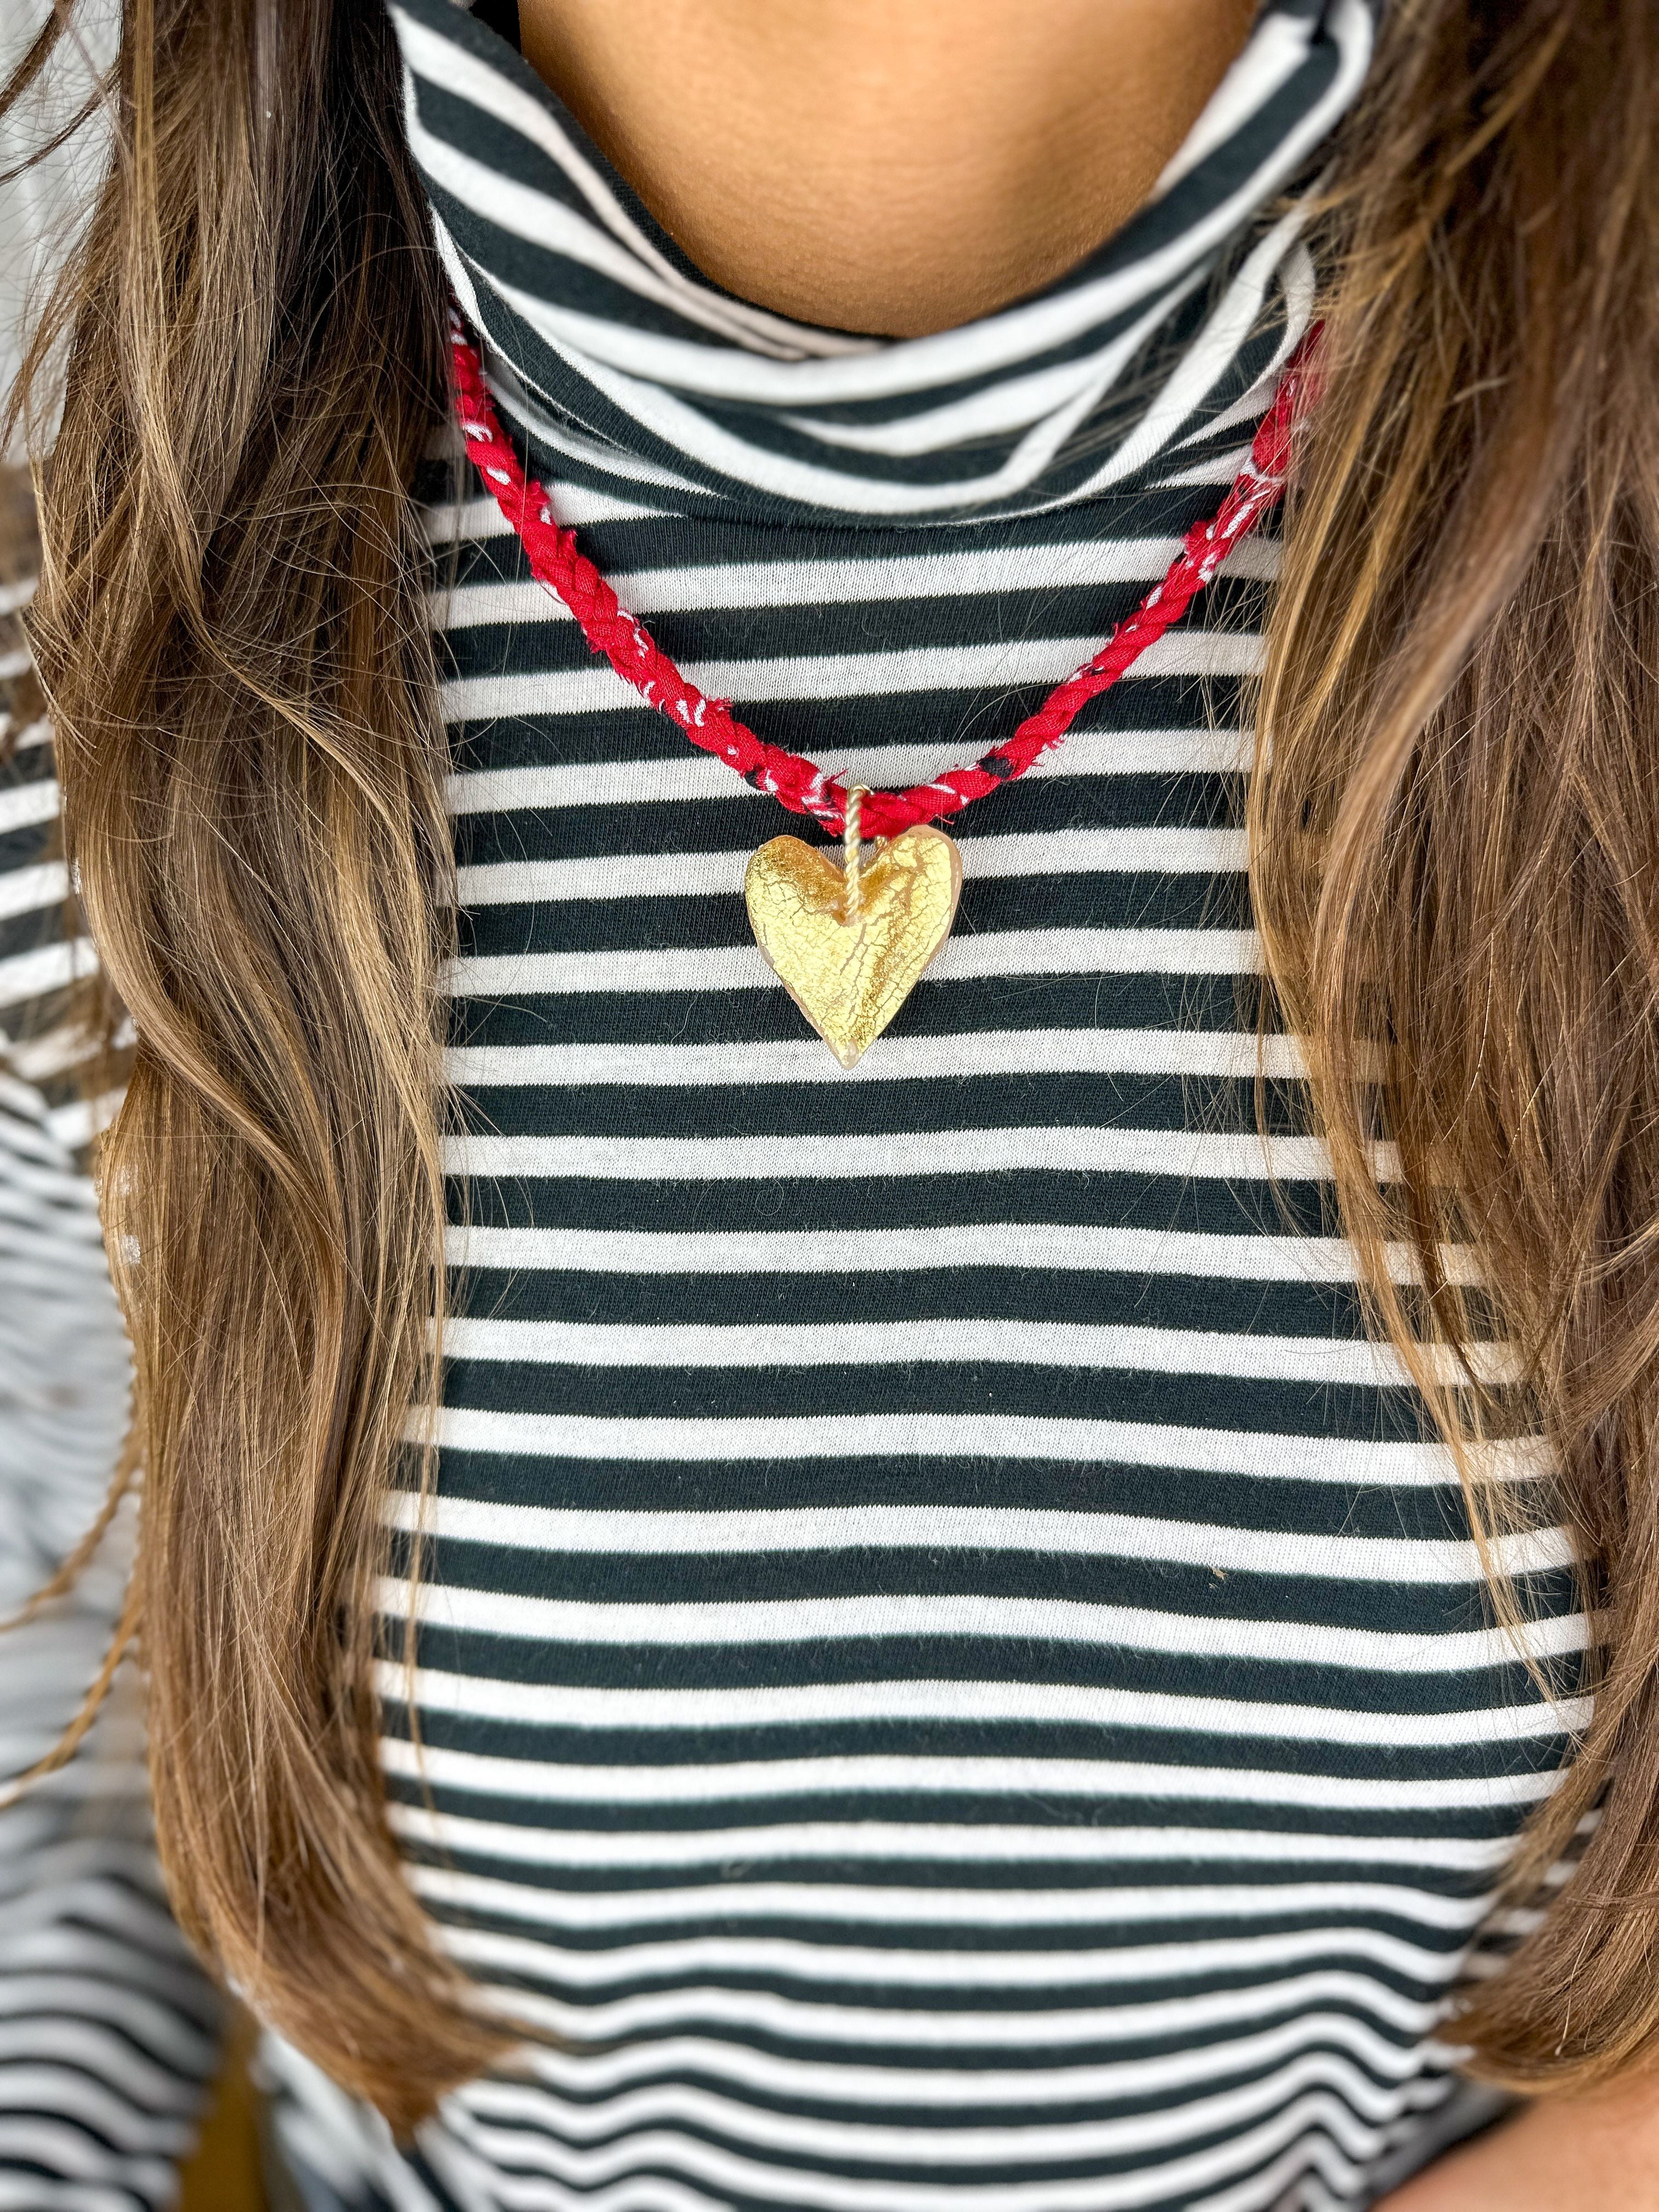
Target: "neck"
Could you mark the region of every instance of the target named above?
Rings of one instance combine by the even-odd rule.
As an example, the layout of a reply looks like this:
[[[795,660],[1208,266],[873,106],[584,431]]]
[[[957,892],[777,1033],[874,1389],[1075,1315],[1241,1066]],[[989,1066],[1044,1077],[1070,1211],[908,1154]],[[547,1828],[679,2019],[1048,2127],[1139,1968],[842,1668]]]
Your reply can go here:
[[[951,327],[1039,289],[1081,259],[1140,205],[1245,38],[1254,0],[520,0],[523,51],[699,268],[737,295],[804,321],[903,337]]]

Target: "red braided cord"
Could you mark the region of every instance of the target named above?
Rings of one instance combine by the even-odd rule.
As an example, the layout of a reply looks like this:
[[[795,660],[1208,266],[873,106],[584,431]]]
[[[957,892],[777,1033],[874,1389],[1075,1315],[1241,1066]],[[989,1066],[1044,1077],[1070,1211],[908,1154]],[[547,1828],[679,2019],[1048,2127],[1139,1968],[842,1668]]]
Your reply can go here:
[[[709,698],[685,677],[575,544],[574,532],[558,525],[546,491],[525,474],[499,422],[485,382],[482,362],[457,313],[452,311],[451,332],[459,415],[475,464],[523,544],[534,577],[569,608],[592,649],[700,748],[723,759],[751,784],[838,835],[843,830],[846,789],[809,760],[769,744],[732,715],[729,702]],[[864,799],[861,829],[865,837],[885,837],[957,811],[1025,772],[1045,750],[1060,744],[1085,702],[1110,687],[1187,609],[1231,550],[1277,502],[1284,489],[1295,422],[1304,403],[1316,330],[1288,363],[1272,407],[1257,430],[1249,459],[1216,514],[1190,529],[1168,573],[1085,666],[1058,686],[1011,737],[975,762],[904,791],[872,791]]]

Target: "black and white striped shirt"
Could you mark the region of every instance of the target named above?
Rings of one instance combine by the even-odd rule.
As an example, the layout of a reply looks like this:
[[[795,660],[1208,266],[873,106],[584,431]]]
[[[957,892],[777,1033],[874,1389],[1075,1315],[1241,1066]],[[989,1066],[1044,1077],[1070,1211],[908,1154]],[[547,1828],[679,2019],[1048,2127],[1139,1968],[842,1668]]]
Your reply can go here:
[[[1455,1478],[1393,1356],[1368,1342],[1288,1037],[1267,1037],[1267,1138],[1255,1129],[1257,956],[1244,880],[1245,704],[1276,547],[1255,542],[1038,769],[960,817],[965,883],[957,932],[889,1031],[849,1077],[810,1032],[750,941],[740,886],[749,852],[793,821],[683,739],[592,656],[457,455],[429,469],[445,684],[463,912],[452,1053],[468,1117],[454,1144],[457,1297],[419,1643],[420,1763],[389,1662],[384,1759],[412,1878],[459,1959],[553,2039],[520,2071],[458,2091],[410,2154],[280,2045],[267,2053],[289,2162],[317,2204],[566,2212],[1348,2212],[1456,2124],[1454,2063],[1435,2031],[1518,1826],[1559,1771],[1577,1707],[1547,1705],[1491,1615]],[[1372,27],[1364,0],[1275,0],[1146,210],[1067,279],[964,330],[899,343],[802,329],[702,279],[505,43],[444,0],[388,0],[407,70],[408,127],[447,263],[508,423],[592,557],[690,674],[775,739],[872,785],[902,784],[984,750],[1092,649],[1222,496],[1312,303],[1294,193],[1364,76]],[[1559,1531],[1510,1540],[1535,1655],[1570,1671],[1585,1636]],[[40,916],[19,896],[0,983],[15,1002],[40,988]],[[24,766],[11,790],[20,862],[46,805]],[[100,2204],[155,2201],[113,2153]]]

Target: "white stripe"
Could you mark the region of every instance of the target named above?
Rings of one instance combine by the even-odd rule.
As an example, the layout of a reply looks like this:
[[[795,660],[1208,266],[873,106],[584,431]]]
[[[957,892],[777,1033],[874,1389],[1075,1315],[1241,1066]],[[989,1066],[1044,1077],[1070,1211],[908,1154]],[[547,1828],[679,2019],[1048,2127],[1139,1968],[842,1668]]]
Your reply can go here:
[[[1555,1774],[1508,1771],[1446,1778],[1362,1778],[1276,1770],[1187,1766],[1139,1761],[1049,1758],[937,1758],[919,1754],[872,1754],[641,1766],[543,1762],[486,1755],[384,1737],[380,1748],[388,1772],[437,1788],[558,1804],[665,1808],[756,1802],[803,1795],[848,1797],[867,1793],[920,1796],[1033,1796],[1052,1800],[1152,1799],[1176,1802],[1291,1806],[1387,1813],[1527,1806],[1548,1795],[1559,1778]]]
[[[1102,1511],[927,1505],[707,1511],[595,1510],[511,1505],[441,1494],[422,1502],[410,1492],[388,1493],[386,1514],[395,1528],[424,1527],[439,1538],[583,1556],[675,1557],[890,1550],[951,1551],[1139,1559],[1284,1577],[1447,1586],[1480,1585],[1485,1578],[1480,1553],[1472,1540],[1340,1536],[1157,1519]],[[1498,1572],[1536,1573],[1570,1565],[1573,1553],[1565,1529],[1498,1535],[1486,1548]],[[1334,1445],[1322,1470],[1329,1480],[1351,1479],[1381,1454],[1434,1448]],[[486,1426],[509,1424],[514,1435],[548,1417],[498,1414],[461,1416]],[[595,1423],[606,1430],[635,1424]]]
[[[42,865],[20,867],[0,876],[0,919],[9,919],[63,902],[69,895],[68,871],[63,862],[50,862]]]
[[[1245,1475],[1256,1480],[1448,1488],[1455,1481],[1449,1456],[1438,1444],[1346,1440],[1322,1435],[1263,1434],[1219,1428],[993,1413],[935,1413],[915,1411],[720,1418],[537,1413],[452,1403],[439,1411],[434,1440],[454,1451],[670,1463],[793,1459],[948,1458],[977,1462],[990,1457],[1086,1466],[1109,1462]],[[411,1416],[410,1440],[422,1434],[422,1416]],[[1509,1455],[1523,1468],[1540,1453]]]
[[[213,2062],[213,2045],[202,2022],[183,2009],[186,1996],[199,2007],[207,2002],[207,1990],[195,1976],[187,1984],[170,1961],[163,1967],[152,1953],[146,1961],[149,1987],[139,1988],[120,1977],[131,1972],[132,1960],[129,1948],[87,1941],[59,1942],[45,1956],[38,1931],[25,1954],[26,1967],[0,1972],[0,2018],[71,2013],[106,2025],[177,2071],[206,2074]],[[59,1929],[55,1934],[73,1936],[73,1931]]]
[[[8,1042],[5,1048],[6,1065],[31,1083],[45,1083],[84,1066],[99,1048],[97,1040],[88,1037],[82,1025],[62,1022],[40,1036]],[[134,1042],[130,1023],[123,1023],[113,1042],[118,1050]]]
[[[54,2118],[9,2115],[0,2109],[0,2204],[14,2212],[132,2212],[136,2192],[139,2202],[169,2203],[176,2189],[177,2170],[173,2156],[133,2156],[99,2142],[77,2125]],[[44,2197],[37,2167],[61,2179],[46,2183],[51,2194]],[[28,2176],[17,2183],[5,2179],[3,2171]]]
[[[8,2064],[18,2059],[56,2061],[118,2086],[119,2093],[133,2102],[157,2110],[194,2105],[196,2090],[191,2077],[165,2069],[132,2044],[100,2023],[73,2017],[34,2017],[27,2021],[0,2024],[0,2063]]]
[[[1249,448],[1243,448],[1232,453],[1214,456],[1172,474],[1163,481],[1166,489],[1207,486],[1221,489],[1231,485],[1238,472]]]
[[[682,673],[708,696],[750,703],[996,690],[1018,684],[1061,682],[1099,650],[1099,638],[1072,640],[1005,641],[980,645],[924,646],[859,653],[685,663]],[[509,716],[583,715],[639,708],[640,694],[609,667],[585,662],[575,666],[449,679],[440,686],[443,713],[450,720]],[[1251,677],[1259,671],[1262,640],[1252,632],[1176,629],[1150,644],[1133,666],[1134,678]]]
[[[720,763],[688,746],[683,755],[615,762],[560,763],[462,773],[447,780],[447,801],[453,813],[706,799],[723,795],[765,799]],[[1247,768],[1252,743],[1249,735],[1220,727],[1200,732],[1078,732],[1038,760],[1030,775],[1233,775]],[[984,832],[962,838],[965,874],[1022,873],[1039,845],[1053,848],[1056,866],[1074,851],[1076,868],[1106,866],[1096,854],[1139,849],[1141,838],[1165,831],[1109,830],[1061,831],[1006,836]],[[952,764],[937,748],[902,744],[864,747],[850,758],[835,748],[831,732],[816,757],[827,773],[857,772],[872,788],[922,781]],[[492,881],[522,882],[532,888],[498,895],[538,896],[544,868],[556,869],[566,864],[522,862],[462,870],[463,900],[471,905],[489,897]],[[716,854],[659,856],[674,866],[730,868],[731,857]],[[697,876],[672,887],[700,890],[727,881],[722,872],[707,884]],[[1000,862],[994,851],[1012,847],[1015,857]],[[507,872],[515,867],[533,872],[516,878]],[[625,868],[628,858],[619,855],[613,865]],[[1117,846],[1127,836],[1135,846]]]
[[[479,492],[477,495],[436,500],[420,509],[428,541],[441,550],[454,543],[466,544],[514,536],[513,526],[493,495]],[[562,520],[570,526],[582,527],[617,520],[660,520],[670,513],[665,507],[622,498],[572,482],[560,486],[559,501]],[[441,627],[442,610],[473,586],[458,586],[453,591],[440,587],[434,597],[434,623]],[[538,611],[545,617],[557,605],[536,586]],[[477,478],[461,477],[458,480],[464,484]]]
[[[611,1933],[662,1924],[672,1927],[705,1919],[808,1920],[875,1928],[1012,1930],[1114,1928],[1153,1922],[1176,1925],[1205,1920],[1289,1919],[1322,1914],[1372,1915],[1455,1933],[1475,1928],[1489,1911],[1489,1893],[1449,1897],[1407,1883],[1339,1881],[1033,1889],[1020,1886],[1001,1889],[738,1880],[700,1886],[604,1891],[568,1890],[416,1864],[410,1877],[420,1893],[450,1907],[576,1933]]]
[[[1267,1831],[1219,1826],[1020,1826],[1008,1822],[963,1824],[857,1818],[653,1831],[556,1827],[479,1819],[394,1801],[387,1808],[392,1828],[412,1843],[450,1856],[585,1872],[722,1870],[737,1858],[745,1869],[770,1863],[891,1863],[1005,1870],[1060,1864],[1090,1868],[1144,1863],[1154,1869],[1185,1864],[1352,1867],[1394,1865],[1410,1876],[1431,1869],[1444,1875],[1497,1877],[1514,1850],[1510,1837],[1465,1838],[1443,1832],[1362,1837],[1289,1828]]]
[[[1408,1378],[1396,1351],[1364,1339],[1239,1334],[1136,1325],[945,1318],[863,1323],[653,1324],[510,1321],[491,1316],[458,1316],[445,1324],[444,1350],[449,1358],[606,1369],[697,1368],[714,1370],[879,1366],[916,1363],[996,1364],[1195,1375],[1335,1386],[1399,1387]],[[1476,1365],[1487,1380],[1515,1381],[1521,1370],[1511,1348],[1493,1346]],[[1462,1367],[1448,1346],[1424,1346],[1426,1362],[1446,1382],[1462,1381]]]
[[[1355,1255],[1346,1239],[1307,1236],[1129,1230],[1105,1224],[1031,1224],[1012,1221],[882,1230],[655,1231],[456,1225],[447,1234],[448,1257],[457,1266],[617,1273],[753,1274],[839,1273],[976,1267],[1184,1275],[1235,1283],[1274,1281],[1336,1284],[1356,1280]],[[1465,1247],[1455,1247],[1443,1253],[1450,1279],[1467,1282],[1476,1279]],[[1389,1270],[1397,1280],[1413,1280],[1415,1266],[1401,1248],[1389,1247]]]
[[[13,1006],[67,986],[96,973],[98,964],[95,949],[89,939],[82,938],[53,943],[0,962],[0,1007]]]
[[[914,459],[1035,430],[1051,450],[1054,425],[1091,413],[1103,392],[1116,381],[1152,329],[1167,317],[1170,302],[1159,302],[1150,313],[1120,331],[1112,343],[1057,364],[991,380],[959,396],[933,405],[883,416],[838,419],[834,414],[787,413],[781,418],[794,430],[836,453]],[[1028,459],[1019,478],[1030,483]]]
[[[1322,1142],[1314,1138],[1188,1129],[1170,1130],[1036,1125],[1021,1127],[946,1129],[934,1133],[633,1138],[603,1134],[507,1136],[480,1132],[448,1139],[444,1153],[449,1172],[482,1176],[667,1182],[832,1178],[996,1174],[1027,1167],[1042,1172],[1114,1174],[1252,1182],[1329,1180],[1330,1163]],[[1393,1147],[1378,1146],[1374,1155],[1378,1172],[1390,1178],[1399,1171]],[[1211,1342],[1196,1332],[1181,1332],[1188,1344]],[[1323,1350],[1345,1359],[1350,1350],[1328,1343]],[[1103,1345],[1120,1340],[1109,1332],[1097,1339]]]
[[[143,2154],[152,2154],[156,2160],[178,2158],[189,2149],[193,2133],[188,2115],[182,2110],[151,2112],[136,2100],[125,2083],[110,2084],[88,2076],[77,2067],[38,2060],[33,2063],[15,2062],[0,2067],[0,2126],[15,2124],[11,2116],[21,2108],[33,2107],[58,2119],[68,2119],[104,2142],[100,2148],[140,2162]],[[171,2102],[181,2106],[186,2100],[181,2087]]]
[[[1395,1349],[1363,1339],[1259,1335],[1121,1324],[940,1318],[862,1323],[587,1323],[459,1316],[445,1325],[444,1348],[447,1358],[595,1369],[702,1369],[855,1368],[927,1363],[1019,1364],[1066,1369],[1111,1370],[1370,1388],[1401,1387],[1409,1377]],[[1515,1382],[1522,1372],[1513,1346],[1488,1346],[1474,1364],[1487,1382]],[[1449,1346],[1424,1346],[1427,1366],[1448,1384],[1465,1380],[1462,1365]],[[512,1168],[498,1164],[493,1173],[510,1176]]]
[[[1590,1705],[1583,1699],[1422,1713],[1298,1705],[1067,1683],[920,1679],[761,1685],[732,1688],[597,1688],[565,1683],[539,1684],[419,1668],[411,1688],[421,1709],[529,1727],[606,1730],[705,1730],[892,1723],[973,1723],[1170,1731],[1225,1739],[1259,1739],[1328,1745],[1397,1745],[1443,1749],[1479,1743],[1511,1742],[1577,1730],[1587,1723]],[[375,1678],[382,1698],[402,1702],[411,1691],[405,1669],[391,1661],[380,1662]]]
[[[726,2078],[750,2094],[780,2101],[839,2104],[858,2108],[915,2105],[944,2109],[1130,2100],[1231,2075],[1237,2077],[1311,2045],[1343,2047],[1382,2081],[1410,2081],[1425,2062],[1421,2049],[1386,2039],[1366,2020],[1316,2006],[1297,2017],[1255,2033],[1231,2035],[1214,2043],[1101,2063],[1046,2066],[1037,2070],[857,2064],[817,2054],[806,2060],[714,2038],[684,2035],[647,2041],[622,2050],[568,2052],[538,2046],[525,2055],[533,2076],[562,2094],[589,2100],[645,2078]]]
[[[1081,872],[1237,873],[1248,866],[1248,841],[1242,831],[1161,828],[1079,830],[970,836],[960,843],[964,878],[974,880],[1030,877],[1041,883],[1054,876]],[[750,850],[718,853],[600,854],[562,860],[490,863],[461,870],[460,902],[466,907],[490,904],[675,896],[741,896]],[[538,771],[496,771],[502,779],[518,773],[533,791],[541,778]],[[485,811],[469,804],[480,793],[468,789],[453,812]],[[505,793],[503,807],[538,805],[536,798],[514,800]],[[466,782],[481,783],[484,771]]]
[[[592,2005],[565,2003],[526,1990],[526,2014],[565,2043],[593,2044],[685,2027],[702,2033],[726,2025],[751,2038],[847,2043],[856,2048],[903,2046],[922,2053],[1036,2051],[1069,2043],[1123,2045],[1170,2037],[1189,2043],[1235,2021],[1259,2027],[1264,2017],[1284,2016],[1323,2002],[1344,2003],[1405,2033],[1420,2037],[1436,2023],[1441,2003],[1403,1995],[1374,1975],[1329,1967],[1238,1990],[1184,1992],[1172,1998],[1072,2008],[1059,2006],[1003,2012],[926,2010],[801,2001],[777,1992],[705,1986],[647,1993]]]
[[[60,811],[61,800],[58,783],[55,778],[40,778],[0,791],[0,836],[21,828],[55,819]]]
[[[956,934],[948,939],[919,981],[923,986],[1009,976],[1246,975],[1259,969],[1261,948],[1254,931],[1216,929],[1055,928]],[[626,951],[532,952],[463,957],[451,963],[444,978],[446,988],[457,998],[777,990],[779,979],[757,945],[742,944],[724,947],[679,947]],[[649,860],[635,863],[641,891],[655,882]]]
[[[465,1585],[452,1578],[418,1585],[386,1577],[378,1599],[388,1616],[407,1619],[412,1601],[418,1621],[454,1630],[577,1645],[680,1647],[811,1644],[830,1640],[960,1638],[1078,1644],[1329,1669],[1346,1668],[1419,1676],[1491,1668],[1580,1651],[1588,1641],[1588,1625],[1582,1613],[1528,1620],[1513,1632],[1500,1627],[1429,1634],[1352,1628],[1280,1617],[1257,1620],[1054,1599],[1008,1598],[975,1593],[919,1595],[879,1592],[842,1598],[651,1603],[549,1598]]]
[[[1088,1948],[1024,1952],[1000,1949],[902,1948],[744,1935],[709,1934],[576,1949],[520,1934],[452,1926],[446,1929],[446,1947],[477,1968],[522,1974],[566,1990],[597,1992],[619,1984],[659,1977],[687,1983],[766,1975],[808,1990],[816,1984],[864,1984],[884,1991],[1040,1991],[1267,1972],[1341,1957],[1376,1964],[1406,1978],[1428,1982],[1450,1979],[1460,1964],[1456,1954],[1361,1923]]]
[[[708,610],[726,613],[745,610],[999,595],[1031,587],[1047,591],[1160,580],[1182,550],[1182,539],[1172,537],[1088,539],[1035,548],[1019,545],[860,559],[716,562],[618,572],[606,578],[624,607],[641,616]],[[434,619],[449,628],[574,618],[532,578],[467,582],[434,598]],[[1251,537],[1228,554],[1227,576],[1273,582],[1279,572],[1282,551],[1277,540]],[[562,522],[574,522],[572,486],[558,489],[554,502]]]
[[[1077,1073],[1134,1076],[1299,1079],[1306,1072],[1297,1042],[1280,1035],[1258,1038],[1239,1031],[1030,1029],[924,1036],[887,1036],[851,1071],[842,1071],[818,1039],[701,1045],[613,1043],[453,1047],[445,1056],[449,1077],[458,1086],[600,1085],[708,1087],[766,1083],[799,1084]]]
[[[1352,1482],[1391,1489],[1449,1489],[1454,1480],[1451,1457],[1439,1444],[1405,1444],[1322,1436],[1273,1436],[1236,1429],[1182,1429],[1170,1422],[1081,1420],[1030,1413],[778,1413],[775,1416],[654,1416],[651,1413],[529,1413],[471,1405],[446,1405],[435,1421],[435,1441],[455,1451],[502,1451],[556,1460],[661,1460],[674,1465],[712,1460],[820,1460],[875,1458],[1048,1460],[1084,1468],[1103,1462],[1245,1476],[1264,1482]],[[1510,1475],[1540,1471],[1545,1449],[1536,1439],[1530,1448],[1489,1443],[1481,1455]],[[411,1415],[410,1440],[422,1433],[422,1417]]]

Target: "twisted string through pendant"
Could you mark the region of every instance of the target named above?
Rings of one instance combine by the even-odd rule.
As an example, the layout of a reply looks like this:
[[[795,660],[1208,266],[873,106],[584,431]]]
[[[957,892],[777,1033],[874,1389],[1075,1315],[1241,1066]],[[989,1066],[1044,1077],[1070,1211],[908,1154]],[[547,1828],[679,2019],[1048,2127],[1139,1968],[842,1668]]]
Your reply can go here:
[[[860,878],[860,825],[863,800],[866,794],[865,787],[853,786],[848,792],[844,810],[843,848],[844,918],[850,922],[859,918],[861,910],[862,895]]]

